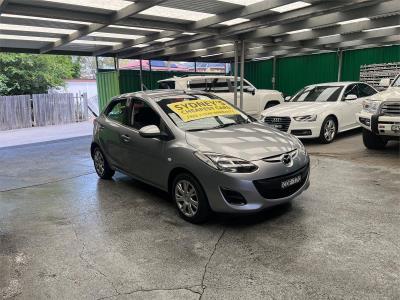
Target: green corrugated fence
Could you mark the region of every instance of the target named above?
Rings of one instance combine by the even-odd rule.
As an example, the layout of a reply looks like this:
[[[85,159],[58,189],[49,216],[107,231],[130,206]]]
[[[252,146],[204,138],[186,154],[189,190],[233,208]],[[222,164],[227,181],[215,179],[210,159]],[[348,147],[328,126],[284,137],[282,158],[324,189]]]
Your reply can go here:
[[[116,71],[110,71],[106,72],[98,72],[96,76],[98,94],[99,108],[100,112],[104,107],[110,100],[113,97],[120,94],[120,88],[118,72]]]
[[[320,54],[300,56],[277,59],[276,76],[276,89],[287,95],[291,95],[300,89],[307,85],[316,83],[337,81],[338,65],[338,57],[336,53],[326,53],[324,54]]]
[[[339,59],[337,53],[326,53],[283,58],[277,58],[276,69],[276,89],[287,95],[291,95],[303,87],[314,83],[333,82],[337,81]],[[400,62],[400,45],[356,50],[343,51],[342,78],[343,81],[352,80],[359,80],[360,66],[364,64],[395,62]],[[100,109],[108,102],[111,97],[121,93],[134,92],[140,90],[140,76],[139,70],[120,70],[118,78],[118,72],[114,71],[110,72],[99,72],[97,77],[99,100]],[[259,89],[272,89],[273,65],[273,61],[272,60],[247,62],[245,65],[245,78],[251,82]],[[157,88],[157,81],[163,79],[175,76],[189,75],[190,73],[155,71],[143,71],[143,82],[148,89],[153,89]]]
[[[384,47],[363,49],[355,50],[349,50],[344,52],[343,55],[342,80],[345,81],[358,81],[359,79],[360,66],[366,64],[376,64],[381,63],[400,62],[400,45],[395,45],[393,46],[388,46]]]

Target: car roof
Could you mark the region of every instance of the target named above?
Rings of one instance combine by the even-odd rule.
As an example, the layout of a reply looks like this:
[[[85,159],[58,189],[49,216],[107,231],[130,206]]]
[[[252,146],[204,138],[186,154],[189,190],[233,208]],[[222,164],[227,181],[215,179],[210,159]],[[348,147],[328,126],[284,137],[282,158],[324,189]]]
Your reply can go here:
[[[154,100],[157,101],[164,98],[169,97],[176,97],[188,95],[209,95],[211,94],[205,92],[199,91],[192,91],[178,90],[170,89],[172,90],[164,89],[155,89],[157,90],[138,91],[140,92],[127,93],[114,97],[113,99],[121,98],[136,97]]]
[[[165,79],[159,80],[158,82],[170,81],[183,79],[187,80],[200,79],[211,79],[215,78],[230,79],[234,79],[234,76],[224,75],[219,75],[215,74],[217,75],[195,75],[180,77],[176,76]],[[240,77],[237,78],[240,79]]]
[[[352,84],[361,83],[363,82],[351,81],[343,81],[341,82],[330,82],[314,84],[308,85],[308,87],[325,86],[346,86]]]

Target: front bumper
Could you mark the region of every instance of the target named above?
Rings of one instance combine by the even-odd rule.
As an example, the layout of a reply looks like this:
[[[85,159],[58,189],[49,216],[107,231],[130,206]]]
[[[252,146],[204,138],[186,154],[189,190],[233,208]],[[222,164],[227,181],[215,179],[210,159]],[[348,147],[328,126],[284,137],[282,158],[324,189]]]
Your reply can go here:
[[[261,119],[262,122],[267,124],[270,126],[282,131],[289,133],[298,137],[302,139],[308,139],[319,138],[322,124],[320,120],[309,122],[305,121],[301,122],[295,120],[291,117],[285,116],[287,117],[277,116],[268,116],[268,121],[266,121],[266,117],[264,115]],[[279,120],[275,123],[274,120]]]
[[[385,136],[400,137],[400,118],[395,116],[383,116],[375,115],[364,111],[360,111],[362,112],[356,114],[356,118],[358,123],[364,128],[371,131],[375,134]]]
[[[270,163],[262,161],[253,162],[259,166],[259,170],[253,173],[245,174],[239,174],[219,172],[214,170],[210,172],[208,170],[207,175],[198,177],[207,195],[211,209],[216,212],[229,213],[248,213],[260,211],[266,208],[288,202],[299,195],[308,188],[310,183],[309,179],[310,173],[309,158],[305,156],[301,159],[298,159],[294,165],[290,168],[285,167],[281,162],[277,163]],[[272,199],[265,198],[261,194],[260,187],[256,187],[255,182],[260,181],[270,182],[272,180],[276,182],[280,178],[284,178],[283,181],[296,177],[296,171],[303,169],[307,171],[298,186],[290,191],[290,194],[284,192],[284,197],[276,197],[276,185],[274,192],[270,193],[275,195]],[[223,190],[229,190],[241,194],[246,201],[245,204],[234,204],[229,202],[224,195]],[[268,191],[263,191],[264,195],[268,194]],[[268,184],[263,188],[268,190]]]

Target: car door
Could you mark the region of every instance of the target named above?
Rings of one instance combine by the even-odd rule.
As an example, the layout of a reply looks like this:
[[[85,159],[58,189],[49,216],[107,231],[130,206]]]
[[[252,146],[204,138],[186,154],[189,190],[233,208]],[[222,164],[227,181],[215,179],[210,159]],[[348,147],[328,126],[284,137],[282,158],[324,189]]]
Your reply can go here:
[[[170,134],[170,132],[158,114],[147,101],[139,98],[132,98],[131,100],[132,104],[129,124],[130,130],[129,138],[130,142],[125,146],[128,154],[128,158],[125,162],[129,172],[131,174],[157,186],[162,187],[168,175],[168,161],[166,153],[166,143],[169,141],[156,138],[145,138],[140,135],[139,131],[142,127],[150,125],[155,125],[159,127],[161,132],[164,132]]]
[[[260,113],[260,103],[258,98],[256,94],[249,90],[254,89],[250,83],[246,80],[243,81],[244,84],[243,87],[243,103],[241,107],[242,107],[243,111],[251,115],[256,115]],[[240,107],[240,81],[239,79],[237,83],[238,99],[238,105],[236,106]],[[233,94],[234,90],[234,80],[231,80],[232,92]]]
[[[342,106],[341,112],[342,116],[342,129],[347,129],[353,127],[355,127],[357,123],[356,120],[355,114],[358,110],[360,106],[360,101],[359,97],[358,84],[351,84],[346,87],[346,88],[343,94],[341,102]],[[357,96],[357,99],[351,100],[346,100],[347,95],[353,95]]]
[[[127,141],[123,139],[125,138],[128,130],[126,127],[129,118],[128,116],[129,112],[128,107],[128,99],[124,98],[120,98],[112,101],[108,106],[103,116],[99,120],[99,129],[100,131],[99,138],[102,150],[104,151],[108,161],[110,163],[118,168],[122,168],[124,165],[124,158],[123,154],[124,150],[124,145]]]

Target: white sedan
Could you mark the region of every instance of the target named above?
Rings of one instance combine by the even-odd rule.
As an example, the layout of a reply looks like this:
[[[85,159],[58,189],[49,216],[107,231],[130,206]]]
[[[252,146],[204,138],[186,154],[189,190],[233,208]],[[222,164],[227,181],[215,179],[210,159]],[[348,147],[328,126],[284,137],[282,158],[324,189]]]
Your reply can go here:
[[[288,132],[301,138],[319,138],[322,143],[329,143],[333,141],[338,132],[342,132],[356,128],[360,126],[357,122],[355,114],[361,111],[363,98],[378,93],[373,87],[365,83],[357,82],[336,82],[332,83],[325,83],[307,86],[290,98],[284,103],[265,110],[261,113],[261,120],[266,123],[282,131]]]

